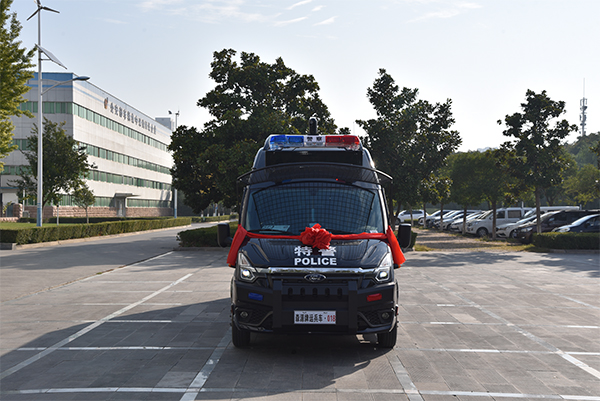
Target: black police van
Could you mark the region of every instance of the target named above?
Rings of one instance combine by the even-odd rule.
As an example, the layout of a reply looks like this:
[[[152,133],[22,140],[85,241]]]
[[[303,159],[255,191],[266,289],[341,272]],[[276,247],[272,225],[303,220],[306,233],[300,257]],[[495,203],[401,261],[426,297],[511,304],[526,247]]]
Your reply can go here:
[[[389,225],[387,206],[382,183],[392,178],[376,169],[369,153],[362,145],[358,136],[350,135],[297,135],[277,134],[268,137],[263,148],[257,152],[252,170],[238,179],[244,186],[239,225],[232,242],[227,262],[235,270],[231,284],[232,341],[237,348],[250,345],[251,333],[284,333],[377,334],[378,344],[383,347],[394,347],[397,335],[398,287],[393,271],[405,261],[398,240],[404,248],[410,240],[410,225],[402,225],[397,239]],[[219,228],[219,244],[225,244],[229,226],[223,223]]]

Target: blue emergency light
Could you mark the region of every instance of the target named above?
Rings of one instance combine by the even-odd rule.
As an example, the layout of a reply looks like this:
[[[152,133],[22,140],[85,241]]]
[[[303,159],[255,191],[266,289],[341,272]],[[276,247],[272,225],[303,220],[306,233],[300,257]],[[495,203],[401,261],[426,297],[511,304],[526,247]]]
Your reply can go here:
[[[263,301],[263,296],[262,294],[254,293],[249,293],[247,298],[258,301]]]

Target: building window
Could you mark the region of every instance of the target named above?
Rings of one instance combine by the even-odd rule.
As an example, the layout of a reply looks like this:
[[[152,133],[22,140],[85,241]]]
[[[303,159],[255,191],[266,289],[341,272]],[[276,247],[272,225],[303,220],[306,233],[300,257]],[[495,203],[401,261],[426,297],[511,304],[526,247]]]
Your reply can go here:
[[[43,102],[43,112],[49,114],[71,114],[87,120],[127,136],[141,142],[166,152],[167,150],[167,145],[148,136],[123,125],[84,107],[71,102]],[[19,110],[35,113],[39,110],[37,102],[28,101],[19,105]]]

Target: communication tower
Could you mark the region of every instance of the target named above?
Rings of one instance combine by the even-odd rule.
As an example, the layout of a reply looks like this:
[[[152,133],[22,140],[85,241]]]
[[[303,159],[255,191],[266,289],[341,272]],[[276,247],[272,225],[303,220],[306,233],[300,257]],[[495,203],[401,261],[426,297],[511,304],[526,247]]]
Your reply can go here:
[[[587,104],[587,100],[585,97],[585,79],[584,81],[583,93],[583,97],[580,101],[580,107],[581,113],[580,118],[581,132],[581,136],[586,136],[586,129],[585,131],[587,115],[586,117]]]

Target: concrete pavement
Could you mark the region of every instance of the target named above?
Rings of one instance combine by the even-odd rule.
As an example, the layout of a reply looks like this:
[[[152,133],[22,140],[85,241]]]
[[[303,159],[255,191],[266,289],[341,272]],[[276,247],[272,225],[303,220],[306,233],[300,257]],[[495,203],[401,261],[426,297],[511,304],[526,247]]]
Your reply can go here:
[[[226,250],[216,249],[176,253],[155,245],[156,256],[145,254],[139,263],[129,261],[138,257],[126,254],[137,240],[122,238],[119,250],[104,257],[102,247],[61,270],[61,284],[45,290],[28,278],[33,273],[50,278],[55,272],[51,258],[66,258],[59,254],[24,252],[28,265],[5,276],[4,254],[2,266],[2,291],[14,284],[18,289],[0,305],[0,399],[7,400],[424,400],[563,399],[600,401],[600,261],[598,255],[542,254],[503,252],[408,252],[406,264],[396,273],[401,286],[400,326],[397,345],[393,350],[377,349],[374,336],[285,336],[253,335],[251,348],[238,350],[230,342],[229,313],[229,283],[232,270],[225,265]],[[113,265],[119,267],[102,274],[95,274]],[[18,281],[30,282],[30,290]],[[63,280],[71,272],[72,280]]]

